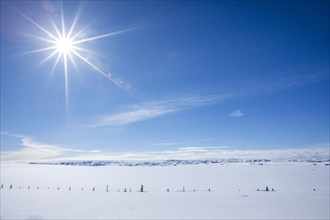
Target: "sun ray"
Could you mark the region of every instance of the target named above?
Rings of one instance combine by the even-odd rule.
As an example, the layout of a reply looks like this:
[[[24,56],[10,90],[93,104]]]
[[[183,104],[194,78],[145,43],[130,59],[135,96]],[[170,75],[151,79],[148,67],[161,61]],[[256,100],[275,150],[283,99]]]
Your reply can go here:
[[[56,68],[61,57],[61,55],[59,52],[58,55],[56,59],[56,60],[53,65],[50,73],[50,78],[52,76]]]
[[[78,68],[75,61],[74,60],[73,55],[72,57],[72,53],[68,53],[68,55],[70,59],[70,60],[74,67],[77,72],[78,72]]]
[[[126,29],[118,31],[105,34],[101,35],[99,35],[92,37],[79,40],[73,42],[75,43],[72,44],[78,44],[87,42],[92,41],[99,39],[108,37],[120,34],[131,31],[137,28],[129,28],[127,29]]]
[[[75,51],[72,51],[73,53],[83,61],[86,63],[99,73],[105,77],[108,78],[108,75],[95,65],[92,63],[86,58],[81,55]]]
[[[52,33],[48,31],[43,27],[36,22],[34,20],[27,16],[23,13],[16,9],[17,8],[12,7],[13,9],[23,17],[29,21],[35,26],[45,33],[50,37],[54,39],[54,40],[58,40],[57,39]]]
[[[24,34],[28,37],[29,37],[39,40],[46,42],[46,43],[55,44],[56,42],[55,40],[47,38],[33,34]]]
[[[16,56],[22,56],[34,54],[43,52],[56,49],[56,46],[50,46],[48,47],[42,48],[34,50],[28,51],[15,55]]]
[[[78,51],[88,53],[92,53],[92,51],[84,48],[75,46],[74,47],[74,44],[72,48],[77,52]]]
[[[87,29],[91,25],[89,24],[84,26],[78,31],[75,30],[77,26],[81,13],[80,7],[76,12],[76,13],[70,26],[66,24],[63,3],[64,2],[60,1],[59,20],[54,20],[50,15],[48,20],[50,29],[48,29],[43,25],[42,25],[25,14],[14,8],[18,13],[20,15],[41,31],[38,35],[28,34],[33,38],[49,44],[48,46],[23,53],[22,55],[26,55],[50,52],[37,64],[40,65],[54,58],[54,62],[51,68],[49,75],[51,77],[59,65],[61,59],[63,63],[64,90],[65,96],[66,114],[68,114],[69,104],[69,82],[70,78],[69,71],[69,64],[70,62],[78,73],[77,60],[87,64],[90,67],[97,73],[102,75],[102,76],[127,93],[131,96],[133,95],[128,92],[129,89],[125,83],[118,79],[114,79],[111,75],[102,70],[100,67],[89,60],[84,55],[89,54],[93,53],[82,45],[86,43],[132,31],[137,29],[137,27],[129,28],[109,33],[86,37]]]
[[[87,29],[88,28],[92,25],[90,24],[88,24],[83,27],[78,31],[77,32],[77,33],[73,35],[74,36],[70,38],[75,41],[76,37],[77,38],[84,33]]]
[[[63,4],[61,0],[60,4],[61,6],[61,17],[62,31],[62,37],[66,37],[65,27],[64,16]]]
[[[64,69],[65,85],[65,98],[66,108],[66,112],[68,115],[69,101],[69,88],[68,75],[67,60],[67,54],[65,54],[63,55],[64,63]]]
[[[44,63],[50,59],[58,53],[57,49],[56,51],[55,49],[54,51],[42,60],[39,64],[43,64]]]
[[[80,10],[79,10],[74,18],[74,22],[73,20],[72,24],[70,28],[67,36],[70,38],[71,38],[71,36],[78,21],[80,16],[80,12],[81,14]]]
[[[50,20],[51,22],[53,27],[54,27],[55,32],[56,32],[58,37],[57,38],[57,39],[61,37],[62,35],[54,21],[51,19]]]
[[[136,99],[136,98],[132,96],[133,95],[129,93],[125,87],[123,87],[122,83],[115,80],[108,75],[110,74],[107,74],[91,62],[86,58],[82,56],[78,53],[76,51],[72,51],[73,53],[83,61],[93,68],[96,71],[102,75],[110,81],[121,89],[129,95]]]

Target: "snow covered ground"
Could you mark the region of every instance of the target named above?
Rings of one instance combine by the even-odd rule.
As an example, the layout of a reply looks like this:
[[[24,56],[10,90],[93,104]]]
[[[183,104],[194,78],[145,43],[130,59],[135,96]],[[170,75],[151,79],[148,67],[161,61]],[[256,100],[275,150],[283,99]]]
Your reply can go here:
[[[324,163],[290,162],[270,162],[263,165],[244,163],[183,165],[173,166],[72,166],[8,163],[1,163],[1,183],[3,187],[1,191],[1,219],[326,219],[330,219],[329,200],[329,167]],[[138,192],[143,183],[145,193]],[[267,185],[271,191],[264,191]],[[105,191],[108,184],[109,192]]]

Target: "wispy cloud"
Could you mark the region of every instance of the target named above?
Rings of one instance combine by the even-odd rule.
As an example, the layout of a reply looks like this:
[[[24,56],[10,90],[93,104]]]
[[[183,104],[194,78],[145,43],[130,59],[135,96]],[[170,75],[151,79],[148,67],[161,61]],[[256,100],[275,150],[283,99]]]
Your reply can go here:
[[[14,134],[10,132],[6,131],[0,131],[0,135],[2,136],[6,136],[16,138],[21,138],[26,137],[24,135],[20,134]]]
[[[196,139],[187,141],[174,141],[166,140],[158,142],[153,143],[151,142],[147,143],[150,145],[157,146],[181,146],[190,145],[198,143],[208,142],[214,140],[211,138],[203,138],[201,139]]]
[[[272,93],[294,88],[308,84],[314,83],[326,80],[329,80],[329,71],[328,67],[319,69],[318,65],[311,65],[307,66],[298,68],[294,68],[278,73],[270,74],[266,77],[262,78],[249,80],[241,83],[238,89],[235,90],[237,96],[254,95]],[[298,74],[292,74],[296,72]]]
[[[244,115],[244,113],[240,110],[236,110],[232,112],[228,115],[231,117],[243,117]]]
[[[1,162],[47,162],[54,161],[93,160],[97,161],[104,160],[156,160],[179,159],[185,160],[204,159],[229,159],[233,158],[246,160],[249,159],[266,159],[283,161],[288,160],[308,160],[312,159],[321,160],[329,160],[330,151],[330,147],[329,143],[302,148],[273,149],[263,150],[234,150],[228,146],[208,146],[186,147],[179,148],[175,150],[161,151],[138,152],[112,153],[103,152],[96,150],[84,150],[76,149],[50,144],[42,143],[31,138],[23,135],[10,134],[5,132],[1,132],[1,135],[5,135],[18,138],[21,142],[22,149],[10,151],[1,152]]]
[[[119,126],[150,119],[162,116],[181,111],[189,109],[208,105],[216,103],[229,97],[226,95],[209,95],[207,96],[189,95],[182,96],[163,100],[144,102],[143,104],[133,105],[129,107],[125,110],[119,113],[112,114],[99,117],[96,122],[85,126],[89,127],[99,127],[112,125]]]
[[[96,150],[86,151],[87,150],[74,149],[60,146],[51,144],[47,144],[36,141],[31,137],[19,134],[14,134],[7,132],[0,132],[1,136],[6,136],[15,138],[19,139],[21,143],[22,149],[13,151],[7,151],[1,152],[1,161],[21,161],[42,160],[46,160],[69,156],[71,157],[85,155],[90,155],[100,153]]]
[[[84,127],[122,126],[155,118],[194,108],[215,104],[226,99],[231,99],[244,96],[248,96],[268,93],[272,93],[300,86],[325,80],[329,80],[329,74],[325,71],[317,71],[318,73],[314,72],[316,67],[312,66],[304,67],[304,68],[288,70],[278,74],[274,74],[269,77],[256,80],[252,80],[239,83],[238,86],[221,93],[217,92],[213,92],[205,94],[201,93],[197,94],[193,93],[186,95],[180,95],[176,97],[149,101],[136,105],[132,105],[127,107],[118,113],[113,113],[96,117],[91,123],[85,125]],[[245,115],[240,109],[230,113],[230,117],[241,117]],[[301,74],[286,74],[289,72],[301,72]]]

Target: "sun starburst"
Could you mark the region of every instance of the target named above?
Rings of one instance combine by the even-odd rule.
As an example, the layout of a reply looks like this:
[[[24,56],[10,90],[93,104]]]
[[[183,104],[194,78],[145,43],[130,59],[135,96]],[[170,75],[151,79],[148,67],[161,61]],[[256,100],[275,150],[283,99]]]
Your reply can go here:
[[[65,37],[60,38],[56,43],[56,49],[59,53],[64,54],[71,54],[72,50],[74,49],[73,46],[73,40],[69,38],[64,36]]]
[[[70,27],[67,29],[62,2],[60,4],[60,25],[56,24],[55,20],[50,19],[50,26],[51,28],[43,26],[35,20],[23,13],[17,10],[18,13],[41,31],[40,35],[33,37],[48,44],[46,47],[41,48],[31,51],[26,52],[23,54],[43,53],[48,51],[50,53],[40,62],[43,63],[51,59],[55,58],[50,74],[52,75],[62,59],[63,63],[63,68],[65,88],[65,94],[66,106],[68,106],[69,76],[68,70],[69,60],[74,67],[76,67],[76,63],[75,59],[79,60],[91,67],[94,71],[100,74],[107,79],[123,90],[128,93],[128,84],[125,84],[120,80],[112,78],[112,74],[107,73],[85,56],[83,52],[90,52],[82,45],[85,43],[113,36],[133,30],[137,28],[130,28],[114,32],[82,38],[81,36],[84,36],[86,30],[86,26],[76,32],[76,25],[78,22],[80,13],[76,14]]]

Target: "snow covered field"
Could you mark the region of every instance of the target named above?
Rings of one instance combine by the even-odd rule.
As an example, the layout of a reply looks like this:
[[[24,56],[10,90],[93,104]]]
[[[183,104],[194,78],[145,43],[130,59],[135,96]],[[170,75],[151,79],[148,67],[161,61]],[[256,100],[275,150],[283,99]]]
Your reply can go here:
[[[1,219],[167,219],[329,219],[329,167],[321,163],[315,164],[304,162],[270,162],[263,165],[245,163],[184,165],[172,166],[137,166],[133,167],[123,166],[71,166],[5,163],[1,163],[1,183],[3,187],[1,191]],[[139,192],[142,183],[146,192]],[[271,191],[264,191],[267,185]],[[105,191],[108,184],[109,192]]]

